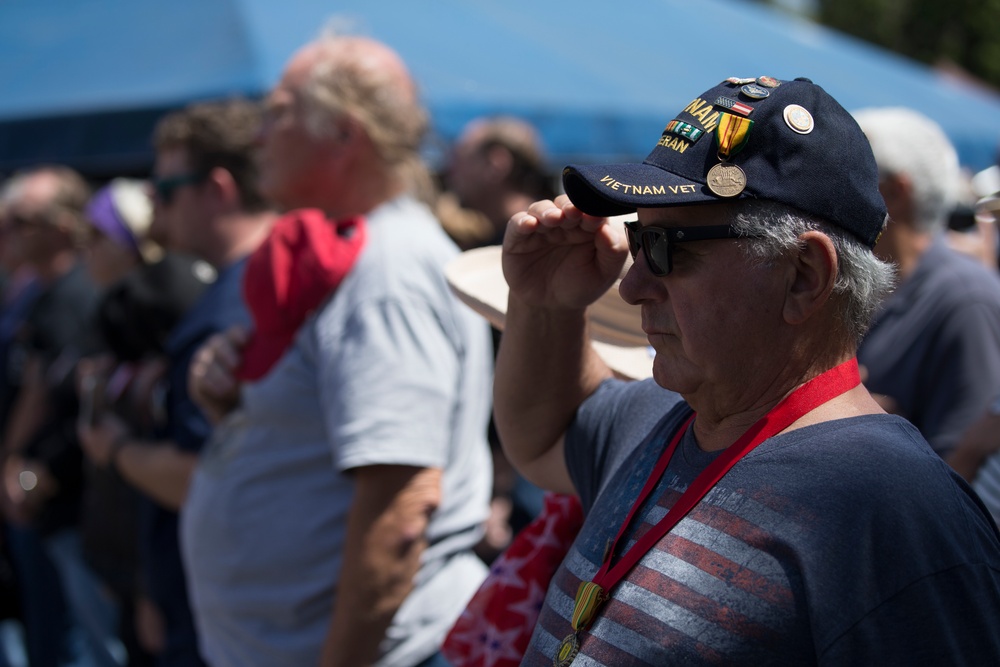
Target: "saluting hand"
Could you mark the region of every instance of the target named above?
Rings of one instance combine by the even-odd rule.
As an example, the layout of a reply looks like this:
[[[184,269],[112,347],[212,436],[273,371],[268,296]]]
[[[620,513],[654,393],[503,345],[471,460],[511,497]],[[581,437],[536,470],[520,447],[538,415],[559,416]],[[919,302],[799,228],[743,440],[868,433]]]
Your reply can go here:
[[[624,233],[605,218],[597,218],[585,214],[574,206],[564,194],[553,200],[536,201],[527,211],[513,215],[508,224],[503,245],[503,270],[512,295],[530,305],[560,309],[582,309],[597,300],[618,278],[628,252]]]

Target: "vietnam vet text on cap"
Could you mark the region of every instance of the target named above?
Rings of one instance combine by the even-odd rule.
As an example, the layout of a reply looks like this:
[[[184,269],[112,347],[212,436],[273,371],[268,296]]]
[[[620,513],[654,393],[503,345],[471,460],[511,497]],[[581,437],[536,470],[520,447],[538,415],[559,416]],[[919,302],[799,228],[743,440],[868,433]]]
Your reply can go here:
[[[564,189],[573,203],[585,213],[598,216],[620,215],[641,208],[702,204],[750,198],[781,202],[845,229],[873,248],[886,222],[886,209],[878,188],[878,171],[869,143],[853,117],[819,86],[804,78],[788,81],[763,76],[754,78],[730,78],[695,98],[667,124],[656,146],[643,162],[608,165],[569,165],[563,172]]]

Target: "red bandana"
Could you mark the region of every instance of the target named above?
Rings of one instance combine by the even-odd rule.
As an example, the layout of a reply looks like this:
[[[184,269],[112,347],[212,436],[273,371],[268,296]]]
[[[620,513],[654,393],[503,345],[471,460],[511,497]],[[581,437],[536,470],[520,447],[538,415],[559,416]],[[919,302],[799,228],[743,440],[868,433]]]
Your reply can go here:
[[[364,219],[360,217],[337,221],[328,220],[321,211],[310,209],[292,211],[279,219],[262,245],[249,257],[243,280],[243,297],[249,308],[255,328],[244,350],[243,364],[237,376],[244,380],[256,380],[262,378],[282,356],[305,319],[334,291],[351,269],[365,242],[366,234]]]

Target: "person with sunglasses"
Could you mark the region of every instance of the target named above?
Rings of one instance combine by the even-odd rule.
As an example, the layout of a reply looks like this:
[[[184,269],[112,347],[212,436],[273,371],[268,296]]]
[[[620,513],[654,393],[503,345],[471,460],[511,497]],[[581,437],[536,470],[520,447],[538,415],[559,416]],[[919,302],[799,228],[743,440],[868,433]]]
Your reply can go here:
[[[156,383],[162,388],[161,419],[146,432],[111,413],[105,414],[95,424],[80,424],[79,435],[90,460],[115,472],[140,492],[140,551],[143,579],[151,604],[145,606],[138,631],[146,649],[155,654],[160,667],[198,667],[203,665],[187,593],[187,578],[182,566],[178,537],[178,513],[186,497],[192,474],[212,426],[188,394],[187,375],[195,351],[208,337],[235,324],[249,324],[249,314],[240,294],[247,258],[268,235],[276,215],[258,188],[254,153],[261,119],[260,106],[242,98],[195,103],[167,115],[158,122],[154,135],[156,154],[152,183],[153,219],[147,234],[172,254],[197,260],[191,266],[208,285],[162,340],[167,360],[166,369]]]
[[[730,77],[696,97],[668,121],[657,145],[642,164],[568,166],[562,175],[566,196],[539,202],[511,218],[504,238],[503,267],[511,294],[496,369],[495,417],[508,457],[528,479],[547,489],[581,496],[585,525],[549,586],[523,665],[616,665],[711,664],[992,664],[1000,660],[1000,534],[974,492],[937,456],[914,427],[899,416],[887,415],[862,385],[855,353],[877,305],[891,285],[891,268],[871,252],[888,220],[870,145],[854,120],[838,102],[810,80],[761,77]],[[643,329],[655,353],[652,381],[618,381],[588,343],[585,309],[615,281],[628,252],[636,259],[619,285],[622,298],[641,307]],[[634,211],[638,217],[622,233],[605,218]]]

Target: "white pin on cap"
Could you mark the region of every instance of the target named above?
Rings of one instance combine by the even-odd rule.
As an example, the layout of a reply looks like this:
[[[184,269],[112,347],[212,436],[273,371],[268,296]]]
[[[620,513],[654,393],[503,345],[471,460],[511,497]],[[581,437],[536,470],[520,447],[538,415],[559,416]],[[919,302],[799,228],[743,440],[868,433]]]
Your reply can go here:
[[[814,128],[814,120],[810,112],[803,107],[797,104],[790,104],[783,109],[783,117],[789,128],[798,133],[803,135],[811,133]]]

